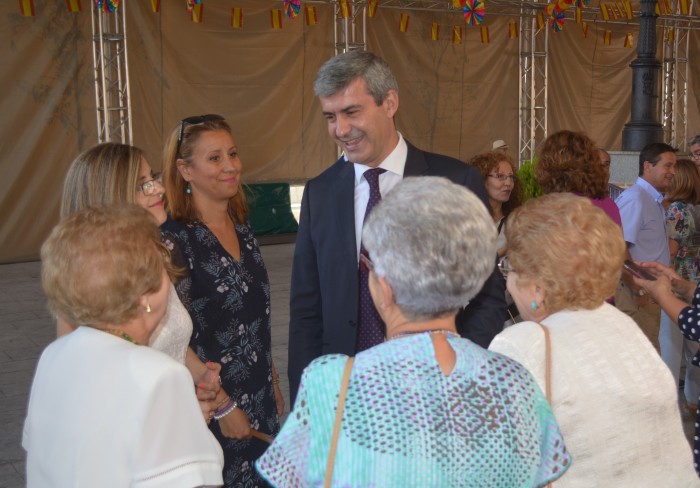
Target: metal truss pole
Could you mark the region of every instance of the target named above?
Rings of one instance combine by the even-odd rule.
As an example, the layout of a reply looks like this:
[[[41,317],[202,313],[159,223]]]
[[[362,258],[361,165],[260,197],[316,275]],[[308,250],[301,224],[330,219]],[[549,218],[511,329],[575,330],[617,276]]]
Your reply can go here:
[[[663,73],[662,96],[662,121],[666,141],[682,151],[686,150],[688,137],[687,114],[688,86],[689,67],[688,62],[690,23],[675,18],[664,20],[663,31]],[[694,2],[690,2],[690,11],[692,12]],[[679,7],[674,4],[674,10]]]
[[[367,11],[366,13],[367,0],[348,0],[347,4],[351,11],[349,17],[343,17],[342,7],[339,1],[334,1],[335,22],[334,26],[335,48],[335,55],[352,50],[366,50],[366,23]]]
[[[133,140],[126,36],[126,20],[125,11],[127,0],[122,0],[120,6],[113,13],[107,13],[98,8],[95,2],[91,2],[92,6],[93,62],[95,74],[95,89],[98,136],[98,142],[119,142],[132,145]]]
[[[546,26],[539,28],[536,17],[536,9],[528,7],[522,7],[520,17],[519,54],[519,134],[518,155],[520,163],[534,158],[538,141],[543,141],[547,135],[547,109],[548,41],[549,31]]]

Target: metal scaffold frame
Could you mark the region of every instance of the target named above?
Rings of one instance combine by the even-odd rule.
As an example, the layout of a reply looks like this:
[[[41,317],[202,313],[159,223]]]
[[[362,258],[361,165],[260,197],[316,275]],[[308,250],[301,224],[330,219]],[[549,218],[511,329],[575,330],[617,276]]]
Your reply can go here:
[[[350,17],[344,17],[342,13],[340,2],[335,3],[334,8],[334,16],[335,20],[334,27],[335,55],[352,50],[366,50],[366,24],[367,12],[366,10],[367,0],[349,0],[348,5],[350,9]]]
[[[689,66],[688,62],[690,22],[678,18],[664,19],[663,24],[663,58],[662,109],[662,122],[667,142],[683,151],[687,148],[688,132],[687,118],[688,84]],[[673,10],[679,9],[678,2],[674,2]],[[692,0],[689,7],[692,13],[694,1]]]
[[[95,88],[98,142],[119,142],[132,145],[133,139],[128,66],[125,5],[127,0],[122,0],[120,6],[113,13],[107,13],[98,8],[95,2],[91,2],[92,6],[93,62],[95,76]]]

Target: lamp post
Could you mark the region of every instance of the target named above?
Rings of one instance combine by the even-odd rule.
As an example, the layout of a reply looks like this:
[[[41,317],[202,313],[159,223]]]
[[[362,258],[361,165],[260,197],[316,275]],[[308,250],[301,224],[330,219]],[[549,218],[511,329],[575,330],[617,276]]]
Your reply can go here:
[[[637,49],[637,57],[630,65],[633,72],[631,108],[631,120],[625,125],[622,135],[622,150],[627,151],[640,151],[647,143],[664,141],[664,131],[658,115],[660,95],[659,76],[661,64],[656,58],[656,17],[655,10],[656,0],[641,0],[640,28]]]

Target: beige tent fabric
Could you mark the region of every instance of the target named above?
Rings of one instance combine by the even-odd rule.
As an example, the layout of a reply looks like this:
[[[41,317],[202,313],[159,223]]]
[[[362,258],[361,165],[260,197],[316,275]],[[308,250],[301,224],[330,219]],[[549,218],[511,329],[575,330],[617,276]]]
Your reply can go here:
[[[149,1],[125,0],[134,138],[134,144],[143,148],[153,167],[160,168],[162,144],[182,117],[219,112],[231,123],[242,156],[245,182],[302,181],[318,174],[336,159],[337,151],[328,134],[312,84],[319,66],[334,54],[332,6],[317,4],[318,24],[307,27],[303,14],[293,20],[283,18],[283,30],[270,29],[270,8],[283,8],[280,0],[237,0],[234,5],[244,9],[244,29],[231,29],[231,0],[205,0],[204,24],[192,23],[182,0],[161,1],[161,13],[152,13]],[[35,1],[36,17],[23,18],[15,1],[0,8],[0,34],[3,40],[0,61],[2,152],[0,163],[0,262],[33,259],[57,218],[63,179],[68,165],[77,154],[96,143],[96,118],[92,62],[90,1],[84,0],[82,13],[68,13],[64,2]],[[421,11],[406,11],[410,16],[408,33],[400,33],[398,27],[401,10],[380,8],[376,17],[367,21],[367,46],[387,60],[397,75],[400,89],[399,128],[416,146],[465,159],[490,148],[492,140],[503,139],[516,151],[518,134],[518,41],[508,38],[508,22],[518,17],[487,15],[491,43],[482,45],[478,28],[465,26],[461,15]],[[627,67],[636,50],[622,48],[624,33],[632,30],[636,46],[637,26],[590,24],[588,39],[583,39],[578,25],[569,20],[563,33],[550,35],[549,82],[549,132],[564,128],[587,131],[600,145],[619,150],[622,128],[629,119],[631,72]],[[691,65],[688,105],[689,123],[700,130],[700,88],[692,81],[700,78],[700,66]],[[455,46],[451,41],[451,28],[456,25],[463,26],[463,43]],[[602,46],[603,28],[613,30],[613,46]],[[440,41],[430,40],[431,22],[440,24]],[[699,32],[691,33],[691,53],[700,51]]]

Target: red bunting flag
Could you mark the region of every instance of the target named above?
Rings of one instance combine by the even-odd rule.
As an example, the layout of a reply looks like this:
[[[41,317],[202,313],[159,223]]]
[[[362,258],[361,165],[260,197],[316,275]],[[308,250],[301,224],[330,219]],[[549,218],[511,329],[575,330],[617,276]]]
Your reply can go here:
[[[605,30],[604,35],[604,45],[609,46],[611,45],[612,34],[610,30]]]
[[[29,17],[35,16],[35,11],[34,4],[33,0],[19,0],[20,11],[22,16]]]
[[[488,26],[481,26],[480,30],[481,38],[481,43],[484,44],[488,44],[490,40],[489,35],[489,30]]]
[[[282,29],[282,10],[280,9],[271,9],[270,12],[271,24],[271,28],[275,30],[279,30]]]
[[[81,11],[81,4],[80,0],[66,0],[66,5],[69,12],[73,13],[77,13]]]
[[[312,26],[317,24],[317,14],[316,7],[314,6],[307,6],[306,8],[305,15],[306,23],[308,26]]]
[[[243,12],[242,8],[238,7],[232,7],[231,23],[231,27],[235,29],[241,29],[243,26]]]
[[[672,10],[670,0],[663,0],[663,4],[666,16],[672,14]]]
[[[627,48],[632,48],[632,33],[627,33],[624,40],[624,47]]]
[[[581,23],[582,21],[582,11],[580,8],[576,8],[575,11],[575,20],[577,23]]]
[[[536,17],[538,29],[542,29],[544,28],[546,24],[545,23],[544,16],[542,12],[537,12]]]
[[[463,7],[464,3],[464,1],[462,0],[452,0],[452,6],[455,8],[460,9]]]
[[[588,32],[588,26],[587,22],[583,21],[582,24],[582,29],[583,37],[586,38],[587,38]]]
[[[378,4],[377,0],[369,0],[368,7],[368,15],[370,18],[374,18],[376,14],[377,10],[377,4]]]
[[[680,13],[683,15],[688,15],[689,13],[689,4],[688,0],[679,0],[678,4],[680,9]]]
[[[340,0],[340,9],[341,17],[346,19],[351,17],[352,13],[351,6],[348,1],[349,0]]]
[[[399,30],[404,33],[407,32],[409,23],[409,15],[404,13],[401,13],[400,17]]]
[[[460,26],[455,26],[453,27],[452,38],[452,43],[455,44],[462,44],[462,27]]]
[[[517,39],[519,35],[518,26],[518,22],[516,21],[509,21],[509,25],[508,36],[509,39]]]
[[[440,27],[438,23],[437,22],[433,22],[431,26],[431,39],[436,42],[439,38],[439,33]]]
[[[203,3],[199,3],[194,5],[190,13],[192,22],[197,23],[202,23],[203,21],[203,13],[204,5]]]
[[[159,13],[160,11],[160,0],[150,0],[152,11],[154,13]]]

